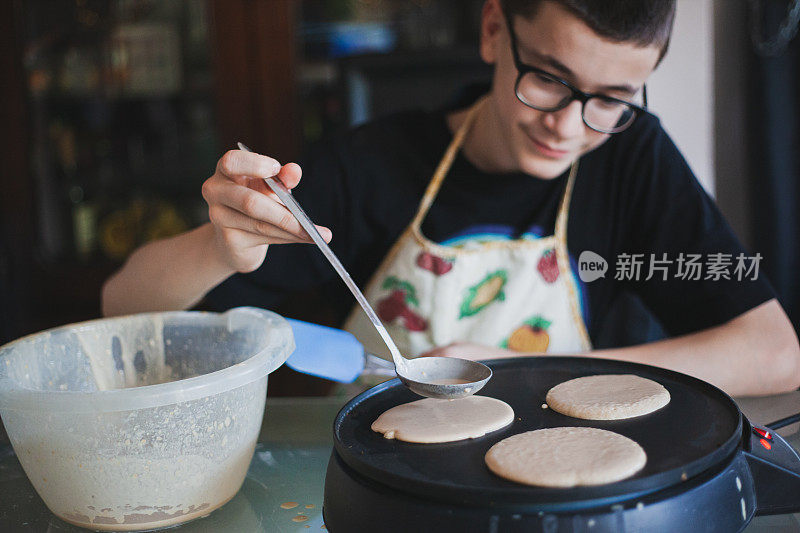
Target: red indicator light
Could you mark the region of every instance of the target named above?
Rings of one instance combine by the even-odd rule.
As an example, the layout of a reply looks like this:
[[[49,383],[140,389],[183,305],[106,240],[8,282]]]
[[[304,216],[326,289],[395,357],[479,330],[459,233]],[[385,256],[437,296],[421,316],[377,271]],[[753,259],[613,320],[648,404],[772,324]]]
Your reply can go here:
[[[768,450],[770,450],[771,449],[771,445],[769,441],[765,439],[761,438],[760,441],[761,445]]]
[[[772,440],[772,436],[770,432],[764,429],[756,427],[753,428],[753,429],[755,433],[768,440]]]

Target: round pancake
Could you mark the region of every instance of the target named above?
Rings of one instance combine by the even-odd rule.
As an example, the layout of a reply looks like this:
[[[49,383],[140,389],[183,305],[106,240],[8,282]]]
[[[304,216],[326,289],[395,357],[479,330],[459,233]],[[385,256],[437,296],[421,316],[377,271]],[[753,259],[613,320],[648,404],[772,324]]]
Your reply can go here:
[[[651,413],[667,405],[670,400],[669,392],[661,385],[653,380],[630,374],[610,374],[580,377],[562,383],[550,389],[546,396],[547,405],[558,412],[572,417],[593,420],[614,420],[635,417]]]
[[[514,419],[514,411],[507,403],[494,398],[473,395],[465,398],[451,400],[427,398],[393,407],[379,416],[371,426],[372,430],[384,434],[385,438],[395,438],[403,441],[417,443],[441,443],[479,437],[509,425]]]
[[[631,476],[645,466],[646,453],[635,441],[613,432],[594,428],[578,427],[558,427],[526,432],[509,437],[492,446],[485,456],[485,461],[490,470],[498,476],[521,484],[558,488],[568,488],[577,486],[598,485],[619,481]]]

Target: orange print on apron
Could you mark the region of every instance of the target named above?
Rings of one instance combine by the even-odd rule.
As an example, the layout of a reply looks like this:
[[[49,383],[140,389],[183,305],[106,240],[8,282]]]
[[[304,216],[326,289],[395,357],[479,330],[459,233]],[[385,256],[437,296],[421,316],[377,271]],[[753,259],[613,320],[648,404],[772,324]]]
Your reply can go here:
[[[420,228],[476,116],[481,100],[473,106],[448,147],[427,188],[414,218],[387,255],[367,285],[365,295],[404,355],[414,357],[434,348],[456,342],[470,342],[528,352],[579,353],[592,348],[581,314],[577,281],[570,267],[567,250],[566,233],[570,198],[577,170],[577,162],[572,165],[555,224],[555,234],[547,237],[478,243],[470,242],[463,246],[440,245],[425,238]],[[390,358],[388,350],[360,307],[356,306],[351,312],[344,327],[356,336],[369,352]]]

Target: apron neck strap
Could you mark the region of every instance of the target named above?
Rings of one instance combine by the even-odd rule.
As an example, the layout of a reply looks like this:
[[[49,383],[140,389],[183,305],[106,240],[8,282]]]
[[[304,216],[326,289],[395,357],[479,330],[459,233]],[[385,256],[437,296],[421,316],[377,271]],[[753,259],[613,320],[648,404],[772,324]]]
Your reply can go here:
[[[573,187],[578,168],[578,160],[575,160],[571,165],[567,181],[560,204],[555,225],[555,234],[556,238],[566,244],[567,232],[567,226],[569,209],[572,192]]]

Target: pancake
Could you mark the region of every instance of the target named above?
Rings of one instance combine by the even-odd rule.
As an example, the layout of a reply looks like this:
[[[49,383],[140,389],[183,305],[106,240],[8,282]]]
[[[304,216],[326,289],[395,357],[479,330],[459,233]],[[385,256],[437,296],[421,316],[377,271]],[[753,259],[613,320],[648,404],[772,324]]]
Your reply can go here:
[[[371,427],[373,431],[383,433],[385,438],[417,443],[441,443],[479,437],[507,426],[513,421],[514,415],[513,409],[506,403],[494,398],[473,395],[468,397],[452,400],[427,398],[394,407],[381,414]]]
[[[670,394],[664,387],[655,381],[631,374],[611,374],[580,377],[562,383],[554,387],[547,393],[546,400],[548,406],[558,412],[572,417],[593,420],[615,420],[640,416],[651,413],[667,405],[670,400]]]
[[[558,427],[526,432],[509,437],[492,446],[485,456],[485,461],[490,470],[498,476],[522,484],[558,488],[568,488],[577,486],[600,485],[619,481],[633,475],[646,465],[646,453],[635,441],[613,432],[594,428],[578,427]]]

